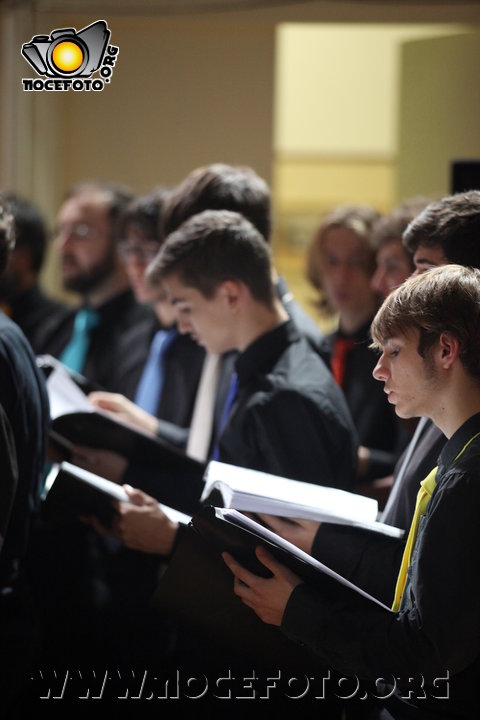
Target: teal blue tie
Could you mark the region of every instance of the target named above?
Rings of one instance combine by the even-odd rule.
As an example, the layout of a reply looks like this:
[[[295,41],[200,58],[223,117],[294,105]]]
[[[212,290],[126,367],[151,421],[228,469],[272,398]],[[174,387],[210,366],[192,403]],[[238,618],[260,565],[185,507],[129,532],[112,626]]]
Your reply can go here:
[[[86,307],[81,309],[77,312],[75,317],[72,335],[70,339],[59,358],[62,363],[72,370],[80,373],[83,369],[90,343],[91,335],[92,330],[97,327],[100,321],[99,314],[91,308]]]

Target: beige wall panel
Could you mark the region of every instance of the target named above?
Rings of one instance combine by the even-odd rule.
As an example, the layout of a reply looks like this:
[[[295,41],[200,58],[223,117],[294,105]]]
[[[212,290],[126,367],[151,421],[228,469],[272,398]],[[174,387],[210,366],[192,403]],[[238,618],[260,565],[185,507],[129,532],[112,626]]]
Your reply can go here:
[[[432,39],[406,43],[403,50],[403,66],[401,92],[397,198],[401,199],[416,194],[441,195],[450,192],[450,164],[453,159],[459,158],[480,157],[480,33],[464,36]]]
[[[131,185],[138,191],[144,191],[156,184],[171,184],[181,180],[193,167],[217,161],[251,164],[263,177],[270,178],[271,167],[274,40],[273,29],[235,27],[227,23],[215,25],[137,19],[130,24],[123,20],[111,21],[112,43],[120,47],[117,65],[109,86],[101,93],[69,93],[66,104],[65,125],[66,134],[65,151],[61,161],[64,186],[84,177],[109,177]]]
[[[357,157],[347,158],[308,159],[285,157],[276,158],[273,183],[275,188],[276,208],[279,214],[305,214],[320,213],[334,205],[345,202],[364,202],[374,204],[380,211],[390,208],[395,175],[395,160],[387,158],[383,160],[367,158],[362,159]]]

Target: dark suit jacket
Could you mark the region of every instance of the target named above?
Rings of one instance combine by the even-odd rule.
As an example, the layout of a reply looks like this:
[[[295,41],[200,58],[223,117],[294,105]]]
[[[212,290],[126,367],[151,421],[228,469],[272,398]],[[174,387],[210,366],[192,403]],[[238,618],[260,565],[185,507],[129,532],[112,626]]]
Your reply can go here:
[[[126,394],[123,390],[123,381],[117,369],[120,356],[120,350],[124,334],[150,317],[153,311],[148,307],[140,304],[136,301],[131,290],[126,290],[108,301],[104,305],[97,309],[100,315],[100,324],[92,331],[92,337],[85,364],[81,372],[89,382],[108,391]],[[42,352],[59,358],[63,350],[71,337],[76,311],[72,309],[67,316],[58,323],[45,344]],[[144,346],[145,362],[149,348]]]

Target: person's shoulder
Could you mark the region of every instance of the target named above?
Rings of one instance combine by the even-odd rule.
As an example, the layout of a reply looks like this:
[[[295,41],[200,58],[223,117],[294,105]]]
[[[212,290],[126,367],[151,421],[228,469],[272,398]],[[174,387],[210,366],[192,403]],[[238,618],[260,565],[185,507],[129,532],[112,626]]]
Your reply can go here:
[[[59,319],[63,319],[67,317],[72,313],[72,309],[68,304],[57,298],[53,297],[40,290],[37,299],[41,310],[45,313],[50,315],[55,314]]]
[[[332,378],[329,363],[330,354],[324,338],[318,346],[314,347],[307,337],[299,331],[295,341],[289,344],[282,355],[279,359],[279,367],[283,364],[290,366],[292,374],[296,377],[300,377],[302,384],[311,381],[314,383],[318,381],[329,383]]]
[[[0,313],[0,345],[5,348],[9,346],[25,347],[31,349],[25,335],[19,326],[13,321],[1,312]]]
[[[153,309],[149,306],[141,304],[135,301],[128,309],[124,318],[125,327],[131,328],[136,326],[140,323],[147,322],[147,323],[152,321],[152,315],[154,320],[155,320]]]
[[[336,406],[337,387],[324,363],[312,351],[312,357],[305,358],[299,359],[294,356],[288,357],[284,355],[280,364],[270,373],[264,377],[264,381],[258,383],[256,390],[250,397],[249,406],[256,405],[260,407],[275,407],[279,413],[283,407],[298,408],[302,407],[325,411],[329,406]]]
[[[16,394],[21,393],[23,388],[34,387],[45,395],[46,391],[44,379],[31,346],[21,329],[11,320],[0,313],[0,361],[4,378],[9,374],[13,379]]]
[[[149,346],[157,328],[158,330],[158,322],[153,312],[146,315],[142,314],[138,321],[138,322],[131,324],[124,332],[121,339],[121,344],[127,348],[140,344]]]
[[[117,337],[121,336],[131,328],[136,328],[139,324],[152,319],[155,320],[155,315],[152,307],[146,304],[139,303],[136,299],[132,291],[129,289],[120,293],[106,302],[99,310],[101,319],[101,326],[107,332]]]
[[[300,333],[306,337],[313,347],[320,346],[325,336],[314,320],[294,298],[288,304],[287,311]]]
[[[315,351],[319,352],[323,351],[324,334],[313,318],[294,297],[289,290],[284,278],[279,278],[276,285],[277,293],[289,317],[301,335],[305,337],[310,345]]]

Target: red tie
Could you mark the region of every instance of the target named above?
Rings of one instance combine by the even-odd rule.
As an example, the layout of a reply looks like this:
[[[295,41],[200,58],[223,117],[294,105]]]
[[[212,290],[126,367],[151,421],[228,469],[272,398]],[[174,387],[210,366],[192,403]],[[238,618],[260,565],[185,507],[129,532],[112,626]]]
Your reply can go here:
[[[333,375],[337,383],[341,387],[343,387],[344,378],[347,354],[354,344],[354,340],[350,338],[346,338],[338,336],[335,340],[334,347],[331,359],[331,367]]]

